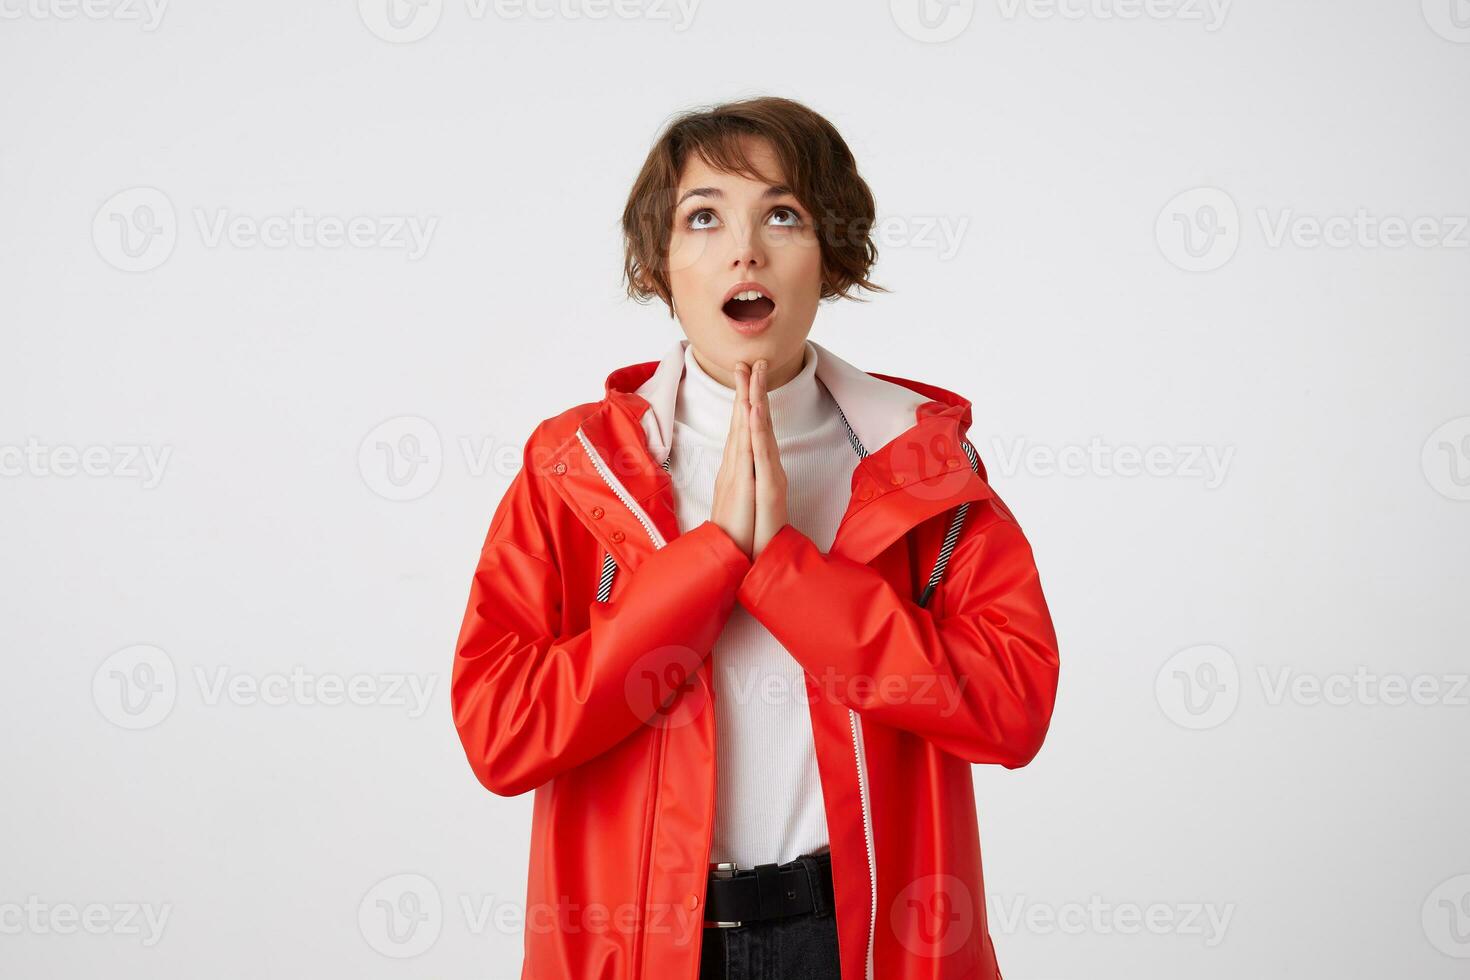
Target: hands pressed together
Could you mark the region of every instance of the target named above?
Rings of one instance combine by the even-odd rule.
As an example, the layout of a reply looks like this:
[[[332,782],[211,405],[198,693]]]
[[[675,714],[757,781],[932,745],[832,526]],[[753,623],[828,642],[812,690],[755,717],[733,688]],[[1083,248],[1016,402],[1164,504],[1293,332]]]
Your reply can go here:
[[[725,531],[747,555],[754,560],[787,521],[787,483],[774,433],[766,384],[768,363],[762,358],[752,367],[743,362],[735,364],[736,391],[729,432],[714,487],[711,520]]]

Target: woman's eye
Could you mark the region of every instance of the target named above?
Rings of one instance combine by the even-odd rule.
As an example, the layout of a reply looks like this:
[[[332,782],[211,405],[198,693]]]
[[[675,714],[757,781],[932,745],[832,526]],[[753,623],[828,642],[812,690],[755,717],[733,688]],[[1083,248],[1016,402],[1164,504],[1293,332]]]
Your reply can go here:
[[[686,220],[686,226],[691,229],[696,230],[700,230],[715,227],[717,223],[714,213],[708,209],[700,209],[690,214]],[[708,222],[701,222],[702,217],[710,219]]]
[[[720,226],[720,221],[712,210],[706,208],[697,210],[689,214],[685,220],[685,227],[691,230],[709,230]],[[778,207],[771,212],[771,218],[777,227],[799,227],[802,223],[800,215],[793,209],[788,207]]]

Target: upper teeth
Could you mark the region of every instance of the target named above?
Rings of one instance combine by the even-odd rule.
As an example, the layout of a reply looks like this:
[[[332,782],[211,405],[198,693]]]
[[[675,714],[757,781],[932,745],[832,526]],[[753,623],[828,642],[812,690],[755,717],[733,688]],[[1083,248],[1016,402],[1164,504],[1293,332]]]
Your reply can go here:
[[[732,299],[744,301],[749,301],[764,297],[764,293],[759,290],[747,290],[735,294]]]

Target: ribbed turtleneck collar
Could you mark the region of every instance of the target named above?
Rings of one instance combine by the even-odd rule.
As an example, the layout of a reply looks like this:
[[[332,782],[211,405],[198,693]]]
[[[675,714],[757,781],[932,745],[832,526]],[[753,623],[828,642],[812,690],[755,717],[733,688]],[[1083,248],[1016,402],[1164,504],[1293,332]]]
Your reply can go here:
[[[676,419],[711,441],[722,444],[729,430],[736,390],[724,385],[704,371],[695,358],[692,344],[686,344],[684,353],[685,371],[677,395]],[[821,385],[816,376],[818,351],[810,341],[805,341],[803,367],[790,381],[769,392],[773,427],[778,441],[815,429],[823,423],[828,410]]]

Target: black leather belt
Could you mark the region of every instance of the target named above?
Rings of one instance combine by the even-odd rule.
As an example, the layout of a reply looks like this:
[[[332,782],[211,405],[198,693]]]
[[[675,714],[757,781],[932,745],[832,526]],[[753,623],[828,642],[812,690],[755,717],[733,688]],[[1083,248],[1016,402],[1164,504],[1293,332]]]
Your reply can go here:
[[[750,869],[739,869],[729,864],[713,865],[706,890],[704,921],[705,927],[737,927],[746,923],[832,909],[833,903],[830,850],[814,855],[805,855],[785,864],[762,864]]]

